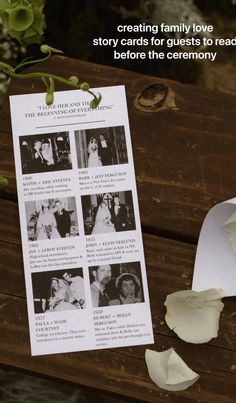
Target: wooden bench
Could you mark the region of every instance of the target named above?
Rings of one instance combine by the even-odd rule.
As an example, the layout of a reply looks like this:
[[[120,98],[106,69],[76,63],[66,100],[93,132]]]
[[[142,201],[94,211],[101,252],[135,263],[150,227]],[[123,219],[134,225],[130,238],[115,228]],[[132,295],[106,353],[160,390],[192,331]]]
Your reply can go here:
[[[111,392],[129,399],[135,398],[139,401],[156,402],[234,402],[236,393],[236,298],[225,298],[225,307],[221,316],[219,336],[206,344],[200,345],[187,344],[176,337],[164,322],[165,309],[163,304],[167,294],[191,287],[196,244],[203,220],[208,210],[217,203],[235,196],[236,190],[236,177],[234,169],[236,145],[236,95],[205,90],[199,87],[163,80],[176,93],[176,104],[179,110],[165,110],[155,113],[147,113],[137,110],[133,104],[136,95],[148,84],[160,81],[156,78],[109,67],[61,57],[54,57],[40,69],[69,76],[77,74],[82,81],[87,81],[94,87],[125,84],[127,96],[140,207],[155,341],[149,348],[161,351],[173,346],[191,368],[200,374],[200,380],[186,391],[173,393],[159,389],[149,378],[144,359],[145,346],[31,357],[30,352],[23,267],[21,248],[12,141],[8,98],[4,104],[0,121],[0,150],[1,174],[9,180],[9,184],[1,193],[0,246],[1,250],[0,273],[0,364],[41,376],[67,381],[102,391]],[[40,81],[13,81],[8,94],[19,94],[45,91]],[[62,85],[58,85],[57,90],[68,89]]]

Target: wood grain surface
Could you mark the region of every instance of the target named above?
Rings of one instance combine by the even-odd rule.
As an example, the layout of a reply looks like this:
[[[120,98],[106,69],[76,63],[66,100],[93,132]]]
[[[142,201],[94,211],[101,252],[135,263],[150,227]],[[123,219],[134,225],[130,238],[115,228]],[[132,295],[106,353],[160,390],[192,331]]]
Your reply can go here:
[[[1,252],[0,271],[0,363],[35,374],[75,383],[140,401],[181,403],[206,402],[226,403],[235,401],[236,391],[236,298],[225,298],[225,307],[221,316],[219,336],[204,345],[192,345],[179,340],[164,322],[165,309],[163,304],[168,293],[191,287],[196,244],[203,219],[209,209],[216,203],[235,196],[236,180],[233,168],[236,146],[236,125],[235,121],[236,95],[207,91],[201,88],[163,80],[175,92],[178,111],[167,110],[156,113],[145,113],[134,108],[133,103],[136,95],[148,84],[161,80],[126,71],[61,57],[55,57],[46,64],[41,69],[69,76],[77,74],[82,81],[87,81],[94,87],[122,84],[126,85],[135,166],[137,179],[153,324],[156,344],[147,347],[161,351],[173,346],[190,367],[200,374],[200,380],[186,391],[173,393],[158,389],[148,376],[144,358],[145,346],[53,355],[40,357],[30,357],[30,351],[22,255],[21,248],[9,106],[7,98],[4,104],[0,119],[0,148],[1,174],[8,178],[9,184],[0,194],[1,211],[0,232],[0,248]],[[11,83],[9,94],[18,94],[45,91],[39,81],[23,81]],[[59,84],[58,90],[67,89]]]

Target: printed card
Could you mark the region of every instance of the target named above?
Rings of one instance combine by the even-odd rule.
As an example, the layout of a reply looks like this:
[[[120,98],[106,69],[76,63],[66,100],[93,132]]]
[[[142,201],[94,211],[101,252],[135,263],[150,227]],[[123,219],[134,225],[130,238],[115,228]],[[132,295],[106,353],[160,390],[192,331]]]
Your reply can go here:
[[[90,109],[91,96],[87,93],[77,90],[55,93],[54,105],[45,105],[45,93],[11,96],[10,101],[17,181],[29,324],[32,355],[38,355],[146,344],[153,343],[153,335],[136,185],[126,101],[124,86],[117,86],[96,89],[103,97],[97,109]]]

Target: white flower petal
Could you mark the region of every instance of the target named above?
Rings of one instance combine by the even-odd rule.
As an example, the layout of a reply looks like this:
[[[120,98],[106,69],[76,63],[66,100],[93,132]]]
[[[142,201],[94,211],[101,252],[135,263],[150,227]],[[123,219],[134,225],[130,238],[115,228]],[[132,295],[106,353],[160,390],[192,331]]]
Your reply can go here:
[[[165,318],[167,325],[183,340],[192,343],[203,343],[207,342],[218,335],[220,314],[223,309],[224,305],[221,301],[221,299],[224,295],[223,289],[210,289],[199,292],[188,290],[180,291],[167,296],[165,303],[167,311]]]
[[[147,349],[145,353],[145,358],[150,378],[151,378],[153,382],[157,384],[160,388],[171,391],[178,391],[186,389],[199,379],[199,375],[193,371],[189,368],[178,354],[171,348],[162,352],[158,352],[151,350]]]
[[[213,300],[218,300],[224,297],[225,295],[224,290],[220,288],[219,289],[213,288],[205,290],[204,290],[199,293],[197,294],[199,294],[203,297],[208,301]]]

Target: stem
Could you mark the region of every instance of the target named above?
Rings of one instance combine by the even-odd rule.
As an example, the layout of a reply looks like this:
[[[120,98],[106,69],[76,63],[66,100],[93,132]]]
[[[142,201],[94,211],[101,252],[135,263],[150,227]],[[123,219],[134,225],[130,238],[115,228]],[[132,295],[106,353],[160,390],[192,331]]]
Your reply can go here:
[[[91,94],[90,95],[94,96],[94,94],[91,90],[87,90],[87,93]]]
[[[49,91],[49,86],[47,80],[43,77],[42,76],[42,80],[46,87],[47,91],[48,93]]]
[[[54,84],[54,80],[51,78],[49,78],[49,87],[48,92],[53,93],[54,93],[55,89]]]
[[[9,75],[11,71],[12,72],[14,73],[14,68],[8,64],[1,61],[0,62],[0,70],[2,69],[5,73]]]
[[[80,84],[73,84],[71,81],[60,76],[48,73],[40,72],[26,73],[22,74],[20,73],[16,73],[13,71],[9,71],[9,70],[5,72],[9,75],[9,76],[20,79],[26,79],[35,78],[43,80],[45,82],[44,80],[49,79],[53,79],[57,81],[70,86],[77,89],[81,89],[81,88]],[[85,91],[87,92],[91,95],[96,99],[97,99],[97,96],[90,90]]]
[[[16,66],[14,70],[15,72],[19,69],[23,67],[28,66],[32,64],[33,64],[45,61],[50,58],[51,54],[50,52],[48,55],[40,59],[24,62],[23,62]]]
[[[94,99],[90,103],[91,108],[96,108],[101,100],[101,94],[98,94],[98,96],[89,89],[85,89],[89,87],[86,85],[82,85],[87,83],[77,84],[72,81],[74,80],[67,79],[61,76],[49,73],[43,72],[21,73],[17,72],[20,68],[31,65],[37,63],[45,61],[50,58],[52,52],[64,53],[47,45],[44,45],[44,49],[41,48],[42,52],[48,51],[48,54],[44,57],[40,59],[34,60],[23,61],[18,65],[14,68],[6,63],[0,61],[0,72],[1,70],[10,77],[21,79],[33,79],[31,78],[41,79],[45,85],[47,90],[46,103],[49,105],[53,103],[54,93],[54,80],[55,80],[71,87],[82,90],[90,94]],[[18,0],[24,2],[28,3],[28,0]]]
[[[37,79],[48,78],[52,78],[60,82],[78,89],[80,89],[80,85],[73,84],[73,83],[63,77],[52,74],[41,72],[26,73],[22,74],[20,73],[16,73],[13,71],[11,71],[7,70],[6,73],[12,77],[22,79],[39,78]]]

